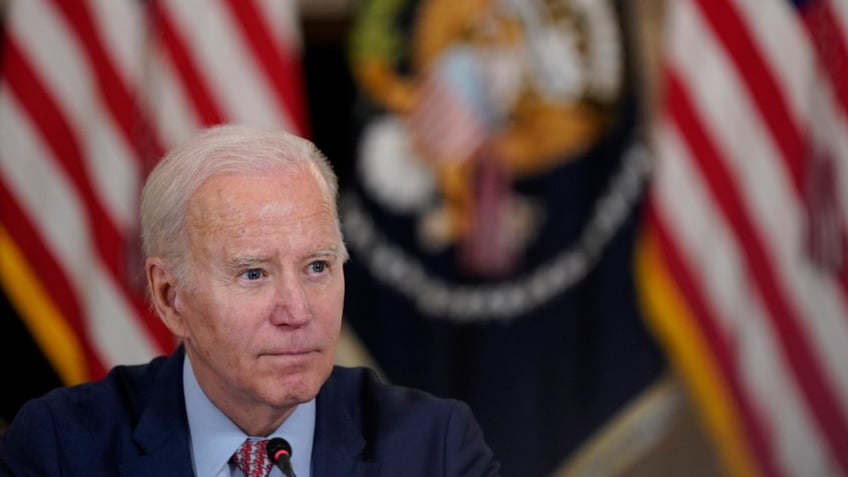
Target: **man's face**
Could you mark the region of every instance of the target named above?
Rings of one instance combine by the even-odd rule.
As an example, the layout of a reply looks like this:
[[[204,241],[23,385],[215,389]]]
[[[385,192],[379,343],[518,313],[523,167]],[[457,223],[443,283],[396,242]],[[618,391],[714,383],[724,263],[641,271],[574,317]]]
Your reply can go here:
[[[190,202],[186,226],[188,231],[190,284],[177,288],[173,309],[181,317],[176,332],[182,337],[201,386],[219,407],[270,406],[274,408],[285,408],[313,399],[331,372],[337,340],[340,332],[344,294],[343,247],[331,205],[327,202],[315,177],[309,170],[300,170],[284,175],[225,175],[214,177],[200,187]]]

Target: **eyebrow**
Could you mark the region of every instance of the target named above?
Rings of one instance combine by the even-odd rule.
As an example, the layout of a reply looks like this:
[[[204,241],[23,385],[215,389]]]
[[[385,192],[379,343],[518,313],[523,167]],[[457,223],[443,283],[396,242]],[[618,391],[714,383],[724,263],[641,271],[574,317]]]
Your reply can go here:
[[[339,247],[334,245],[329,247],[323,248],[316,251],[308,256],[335,256],[339,254]]]
[[[271,260],[267,255],[243,255],[234,257],[226,262],[225,266],[231,270],[236,270],[255,267],[259,264]],[[329,257],[334,257],[339,256],[339,247],[336,245],[332,245],[314,251],[303,258]]]
[[[232,270],[236,270],[244,268],[249,268],[253,267],[262,262],[268,259],[263,257],[257,256],[248,255],[246,256],[238,256],[231,259],[226,262],[226,267]]]

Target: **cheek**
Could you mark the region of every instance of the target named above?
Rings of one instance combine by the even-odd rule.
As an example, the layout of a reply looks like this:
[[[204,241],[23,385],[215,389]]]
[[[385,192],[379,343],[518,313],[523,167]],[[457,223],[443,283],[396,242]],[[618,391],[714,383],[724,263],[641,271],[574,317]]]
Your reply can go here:
[[[341,327],[341,319],[343,312],[344,299],[343,288],[341,294],[336,290],[330,293],[323,292],[318,296],[312,299],[313,306],[312,310],[315,317],[320,320],[327,333],[333,333],[337,336]]]
[[[211,363],[217,363],[218,369],[242,370],[245,365],[243,361],[246,351],[253,344],[252,325],[247,322],[251,310],[231,304],[222,303],[199,311],[191,331],[193,344],[197,352],[205,356],[207,361]]]
[[[185,304],[192,309],[193,322],[191,326],[192,335],[198,340],[205,342],[209,345],[216,345],[239,342],[239,336],[244,334],[248,324],[245,320],[249,317],[261,312],[256,301],[247,302],[225,296],[220,296],[206,292],[194,296],[191,303]]]
[[[219,332],[235,335],[242,335],[251,329],[255,328],[259,322],[266,320],[274,306],[268,300],[254,299],[252,300],[225,300],[218,303],[214,309],[209,310],[209,313],[215,316],[215,324]]]

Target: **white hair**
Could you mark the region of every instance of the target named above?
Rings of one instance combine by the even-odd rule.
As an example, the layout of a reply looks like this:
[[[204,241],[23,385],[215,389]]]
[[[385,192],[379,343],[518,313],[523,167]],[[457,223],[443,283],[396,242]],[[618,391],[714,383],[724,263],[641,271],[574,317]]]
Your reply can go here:
[[[186,278],[187,236],[184,229],[189,200],[201,185],[214,176],[231,173],[264,173],[292,171],[296,168],[309,167],[319,180],[336,219],[336,226],[341,238],[341,231],[336,203],[338,192],[338,180],[327,158],[312,142],[281,130],[272,130],[243,125],[225,124],[208,128],[165,155],[149,175],[142,191],[140,204],[142,245],[145,258],[159,256],[167,259],[180,279]],[[342,241],[343,253],[347,255]]]

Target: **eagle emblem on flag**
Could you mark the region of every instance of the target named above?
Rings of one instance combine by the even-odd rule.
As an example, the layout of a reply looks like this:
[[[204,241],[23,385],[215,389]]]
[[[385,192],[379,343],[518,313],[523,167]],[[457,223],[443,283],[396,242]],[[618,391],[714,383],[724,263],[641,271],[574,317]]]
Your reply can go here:
[[[609,126],[622,90],[623,55],[616,11],[609,2],[566,0],[482,0],[467,1],[429,0],[410,2],[380,0],[367,3],[356,18],[350,42],[354,76],[360,88],[384,112],[372,118],[363,130],[358,173],[369,194],[390,211],[417,216],[416,235],[420,250],[435,252],[455,246],[458,267],[470,276],[497,278],[515,272],[526,248],[532,244],[547,213],[546,205],[513,188],[515,181],[542,174],[583,152],[599,141]]]

